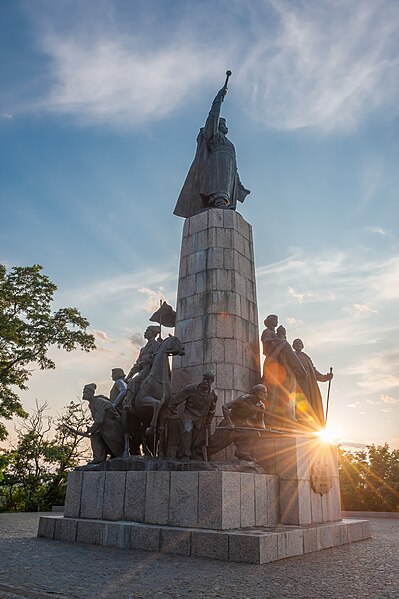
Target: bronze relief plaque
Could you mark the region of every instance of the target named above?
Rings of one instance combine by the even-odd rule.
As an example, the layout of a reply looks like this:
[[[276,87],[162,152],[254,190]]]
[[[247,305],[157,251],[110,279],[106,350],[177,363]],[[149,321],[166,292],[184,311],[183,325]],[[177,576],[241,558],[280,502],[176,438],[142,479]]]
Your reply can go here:
[[[325,494],[332,488],[333,482],[333,478],[330,467],[328,464],[320,462],[312,464],[310,472],[310,480],[313,491],[321,495]]]

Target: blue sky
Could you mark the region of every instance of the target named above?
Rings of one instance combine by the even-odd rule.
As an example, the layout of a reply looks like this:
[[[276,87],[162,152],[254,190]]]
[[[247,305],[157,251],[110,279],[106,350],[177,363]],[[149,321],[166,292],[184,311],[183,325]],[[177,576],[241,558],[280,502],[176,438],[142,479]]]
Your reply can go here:
[[[223,109],[236,150],[241,180],[252,192],[239,212],[252,224],[254,232],[260,324],[268,313],[277,313],[288,332],[289,341],[300,336],[319,370],[334,368],[329,419],[345,443],[388,443],[399,448],[399,349],[398,156],[399,5],[396,0],[330,1],[245,0],[181,1],[144,0],[18,1],[0,3],[0,138],[1,260],[9,266],[40,263],[58,286],[56,305],[76,305],[89,320],[97,338],[98,350],[90,354],[53,352],[58,368],[50,372],[34,372],[23,404],[32,409],[36,400],[48,401],[54,414],[79,394],[84,383],[96,381],[100,392],[108,393],[110,368],[118,366],[128,369],[134,360],[149,316],[162,297],[175,304],[182,220],[171,213],[195,151],[195,139],[228,68],[233,71]]]

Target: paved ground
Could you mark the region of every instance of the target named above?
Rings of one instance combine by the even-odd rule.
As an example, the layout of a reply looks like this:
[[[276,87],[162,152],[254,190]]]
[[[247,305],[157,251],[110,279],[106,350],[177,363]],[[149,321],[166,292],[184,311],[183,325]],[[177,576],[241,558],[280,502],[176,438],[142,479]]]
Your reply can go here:
[[[373,539],[264,565],[234,564],[195,558],[190,558],[67,543],[36,538],[38,514],[17,514],[0,514],[0,599],[94,598],[99,599],[176,599],[180,598],[277,599],[283,598],[298,599],[364,599],[399,599],[399,520],[371,519]]]

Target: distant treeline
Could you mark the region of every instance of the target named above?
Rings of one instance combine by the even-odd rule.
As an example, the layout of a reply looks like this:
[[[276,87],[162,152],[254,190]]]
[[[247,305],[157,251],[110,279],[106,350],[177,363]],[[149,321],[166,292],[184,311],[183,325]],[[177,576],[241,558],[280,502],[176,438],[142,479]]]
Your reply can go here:
[[[87,440],[76,434],[75,430],[85,430],[88,423],[87,409],[79,402],[71,402],[57,419],[46,415],[47,405],[37,406],[32,415],[25,419],[16,431],[17,438],[11,449],[0,449],[0,511],[50,511],[53,505],[63,505],[65,500],[67,477],[69,471],[79,464],[81,460],[89,461],[91,453],[88,449]]]
[[[399,511],[399,450],[391,450],[386,442],[384,445],[370,445],[364,450],[352,452],[339,448],[338,455],[342,509],[350,511]]]

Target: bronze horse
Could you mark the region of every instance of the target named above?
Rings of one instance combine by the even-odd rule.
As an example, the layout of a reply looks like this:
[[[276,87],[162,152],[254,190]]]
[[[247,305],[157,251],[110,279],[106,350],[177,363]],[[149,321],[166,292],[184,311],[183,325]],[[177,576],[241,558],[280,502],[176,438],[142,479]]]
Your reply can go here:
[[[168,356],[178,355],[183,356],[185,352],[183,345],[176,336],[169,335],[160,345],[154,355],[153,362],[150,372],[141,385],[134,399],[128,386],[126,398],[130,406],[131,427],[125,426],[125,446],[123,456],[129,457],[129,440],[131,432],[135,438],[136,450],[141,444],[146,455],[151,455],[146,439],[154,439],[153,445],[153,455],[156,449],[156,437],[158,432],[158,424],[161,408],[166,407],[171,396],[171,377]],[[163,438],[159,445],[163,446]]]

